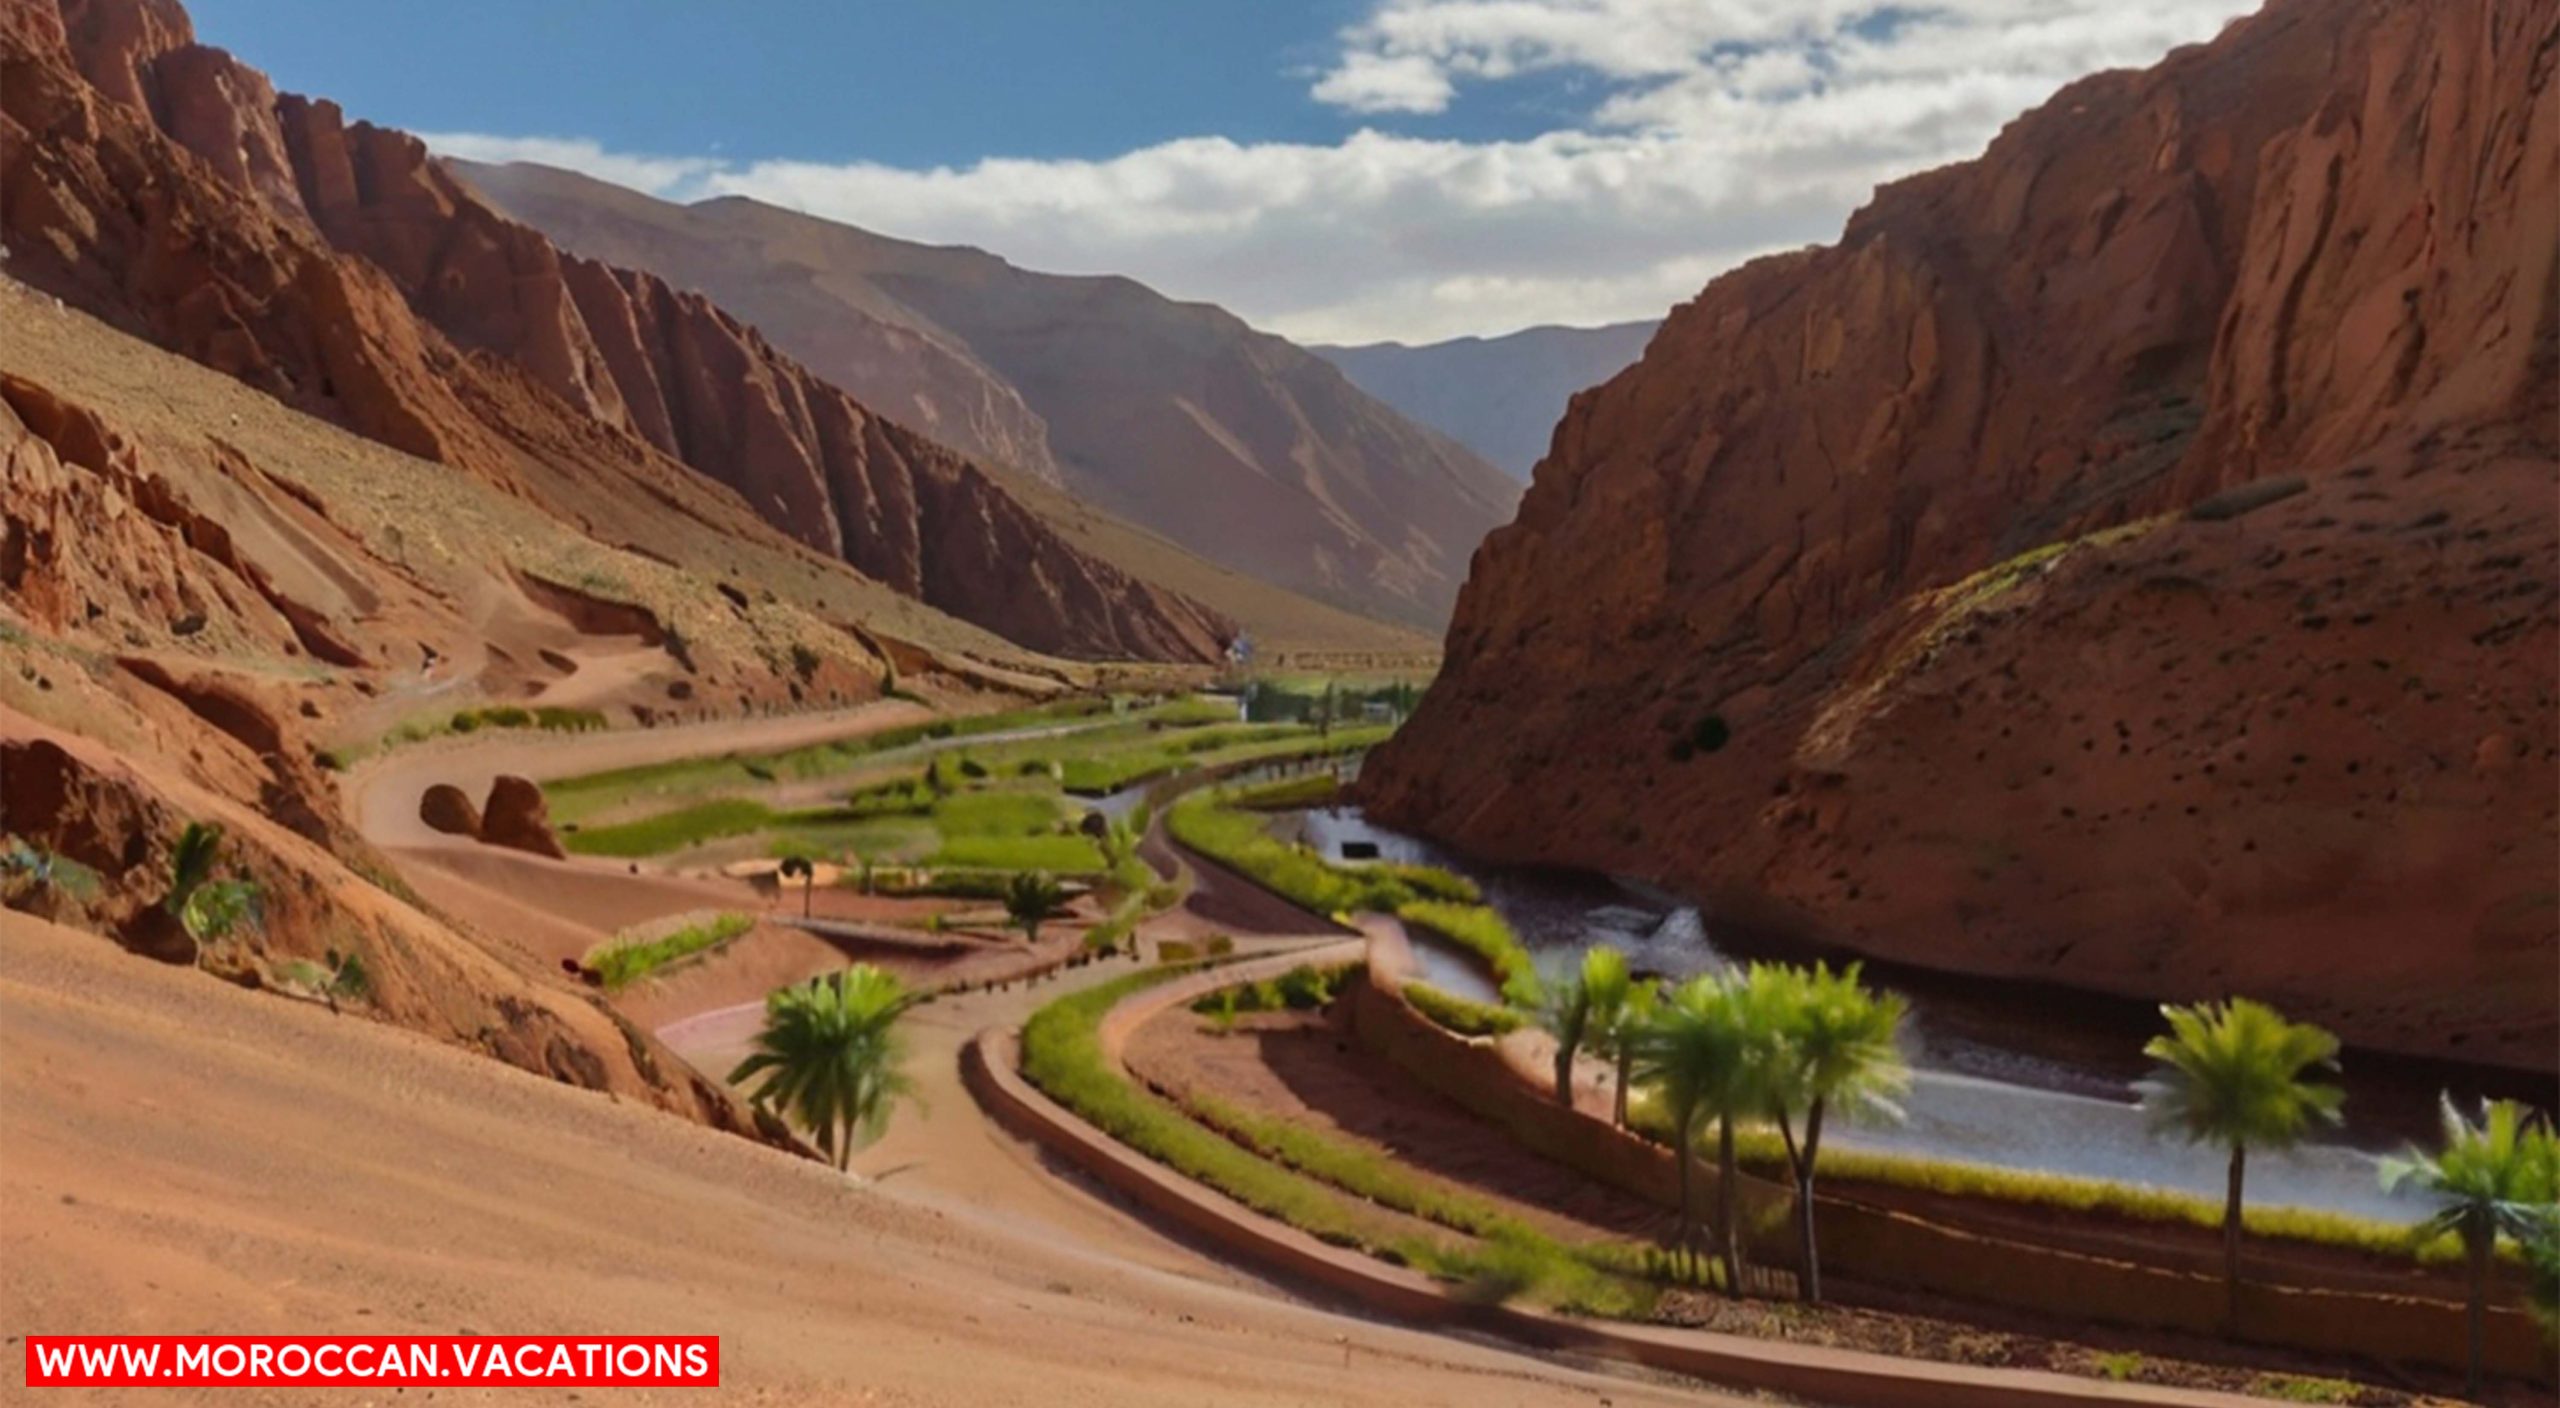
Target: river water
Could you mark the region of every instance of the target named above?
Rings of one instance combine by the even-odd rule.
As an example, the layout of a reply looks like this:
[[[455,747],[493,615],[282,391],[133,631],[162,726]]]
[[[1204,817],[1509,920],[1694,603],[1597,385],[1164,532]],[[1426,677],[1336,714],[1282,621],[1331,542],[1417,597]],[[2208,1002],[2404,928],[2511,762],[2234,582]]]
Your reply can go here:
[[[1956,977],[1868,963],[1869,980],[1902,992],[1912,1001],[1903,1044],[1915,1076],[1900,1123],[1835,1128],[1825,1142],[2144,1184],[2220,1197],[2228,1154],[2153,1133],[2131,1086],[2145,1071],[2140,1044],[2160,1027],[2155,1008],[2061,989]],[[1696,908],[1655,889],[1586,874],[1483,865],[1425,840],[1370,823],[1356,807],[1279,814],[1273,826],[1340,860],[1345,842],[1373,844],[1382,859],[1429,863],[1470,876],[1545,965],[1602,942],[1622,948],[1639,971],[1678,977],[1713,970],[1739,959],[1825,957],[1718,931]],[[2382,1191],[2378,1156],[2432,1134],[2434,1092],[2514,1094],[2519,1081],[2502,1073],[2349,1053],[2342,1082],[2349,1090],[2345,1127],[2291,1152],[2251,1154],[2248,1181],[2252,1205],[2288,1205],[2412,1222],[2426,1215],[2425,1203]],[[1464,996],[1490,1000],[1493,987],[1468,954],[1418,942],[1427,978]]]

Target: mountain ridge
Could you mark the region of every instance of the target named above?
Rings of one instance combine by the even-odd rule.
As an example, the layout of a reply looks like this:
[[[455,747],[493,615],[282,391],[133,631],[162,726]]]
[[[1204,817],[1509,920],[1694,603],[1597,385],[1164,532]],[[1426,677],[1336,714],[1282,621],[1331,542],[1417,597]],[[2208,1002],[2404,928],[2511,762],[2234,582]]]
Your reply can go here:
[[[707,300],[561,252],[449,181],[407,134],[344,120],[334,104],[283,94],[224,51],[197,43],[185,11],[167,0],[13,0],[5,15],[8,140],[0,168],[14,196],[0,216],[16,275],[267,391],[389,444],[545,499],[573,520],[630,519],[647,502],[747,534],[772,528],[934,605],[1039,649],[1094,656],[1217,659],[1231,623],[1067,546],[974,465],[825,385]]]
[[[1354,384],[1416,420],[1445,432],[1524,483],[1549,447],[1551,433],[1573,395],[1608,379],[1636,360],[1660,324],[1657,319],[1587,327],[1543,325],[1494,336],[1467,336],[1419,345],[1392,341],[1353,345],[1310,345],[1309,350],[1341,367]]]
[[[1125,276],[1038,274],[978,248],[923,245],[732,195],[679,206],[556,167],[449,163],[485,197],[572,248],[706,290],[819,371],[917,421],[946,427],[979,450],[1218,563],[1356,614],[1436,631],[1443,623],[1475,543],[1509,515],[1517,485],[1444,434],[1413,423],[1357,388],[1329,363],[1210,304],[1172,300]],[[889,348],[923,341],[939,350],[935,365],[888,376]],[[1000,401],[1028,408],[1039,427],[970,410]]]

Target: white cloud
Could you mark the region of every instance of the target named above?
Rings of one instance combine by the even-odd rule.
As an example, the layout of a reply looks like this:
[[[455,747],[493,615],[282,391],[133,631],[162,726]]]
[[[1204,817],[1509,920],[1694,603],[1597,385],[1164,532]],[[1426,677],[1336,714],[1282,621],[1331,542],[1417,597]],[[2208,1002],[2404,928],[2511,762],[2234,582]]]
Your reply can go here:
[[[469,133],[419,134],[432,150],[462,159],[489,163],[528,162],[580,171],[605,181],[654,194],[667,194],[717,170],[721,163],[712,158],[635,156],[607,151],[597,142],[584,138],[522,137]]]
[[[430,135],[436,149],[481,159],[548,161],[676,200],[737,193],[910,239],[984,246],[1032,269],[1132,275],[1175,297],[1215,300],[1260,325],[1307,341],[1424,340],[1552,322],[1583,324],[1659,315],[1723,269],[1760,252],[1830,238],[1877,182],[1974,153],[2002,123],[2092,68],[2150,63],[2175,44],[2205,38],[2255,0],[1937,0],[1925,8],[1888,8],[1877,0],[1379,0],[1310,89],[1313,99],[1367,114],[1436,113],[1470,100],[1472,91],[1542,71],[1589,79],[1586,115],[1536,137],[1465,143],[1365,129],[1331,146],[1185,138],[1098,160],[990,159],[939,169],[614,153],[582,139]]]
[[[1347,54],[1340,64],[1314,84],[1310,95],[1319,101],[1362,113],[1438,113],[1445,110],[1456,91],[1454,83],[1431,60],[1418,56],[1389,56],[1372,53]]]

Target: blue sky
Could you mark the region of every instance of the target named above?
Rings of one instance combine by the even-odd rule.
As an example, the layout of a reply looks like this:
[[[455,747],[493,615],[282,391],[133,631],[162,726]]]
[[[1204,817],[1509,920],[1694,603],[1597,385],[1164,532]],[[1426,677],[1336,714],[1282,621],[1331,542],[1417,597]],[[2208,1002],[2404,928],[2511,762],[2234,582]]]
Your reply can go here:
[[[1407,340],[1655,316],[1751,254],[1829,238],[1877,181],[1976,152],[1999,124],[2091,68],[2152,62],[2172,44],[2208,37],[2249,0],[1662,0],[915,0],[481,0],[349,5],[342,0],[192,0],[199,35],[268,71],[282,88],[336,98],[354,115],[410,129],[461,156],[550,160],[677,200],[740,193],[908,238],[981,245],[1033,268],[1128,274],[1305,340]]]

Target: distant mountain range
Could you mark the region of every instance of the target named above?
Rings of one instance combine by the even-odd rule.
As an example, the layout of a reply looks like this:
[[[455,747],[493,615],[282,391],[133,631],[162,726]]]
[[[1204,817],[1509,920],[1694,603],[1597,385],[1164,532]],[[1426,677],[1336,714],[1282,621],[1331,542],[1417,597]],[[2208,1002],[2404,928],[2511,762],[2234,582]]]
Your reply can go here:
[[[449,163],[487,199],[578,253],[648,271],[717,299],[817,373],[890,416],[983,461],[1044,483],[1227,567],[1363,616],[1436,631],[1445,621],[1477,542],[1511,515],[1518,483],[1446,435],[1421,427],[1352,384],[1331,364],[1212,305],[1176,302],[1126,278],[1054,276],[1021,270],[984,251],[910,243],[736,197],[679,206],[557,168]]]
[[[1552,433],[1573,394],[1607,380],[1636,361],[1660,324],[1643,320],[1588,329],[1544,326],[1492,338],[1467,337],[1417,347],[1393,342],[1354,346],[1315,346],[1308,349],[1338,365],[1355,385],[1406,415],[1445,433],[1524,482],[1549,448]]]

